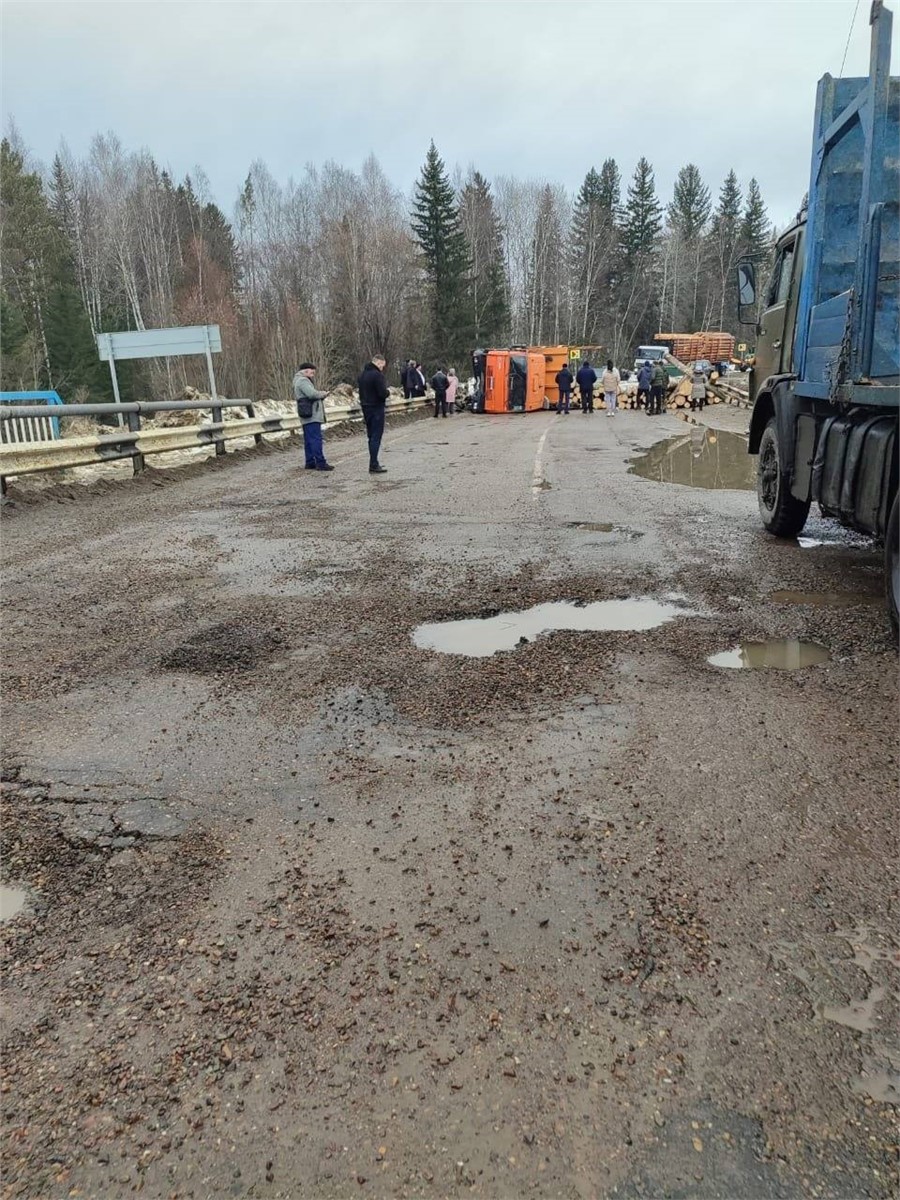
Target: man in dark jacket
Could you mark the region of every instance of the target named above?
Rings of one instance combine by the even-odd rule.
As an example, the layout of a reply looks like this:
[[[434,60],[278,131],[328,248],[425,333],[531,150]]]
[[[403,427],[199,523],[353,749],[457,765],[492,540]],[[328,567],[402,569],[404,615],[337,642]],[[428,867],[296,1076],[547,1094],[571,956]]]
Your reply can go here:
[[[424,397],[426,393],[425,377],[420,365],[415,360],[411,360],[407,376],[408,385],[411,398],[417,398]]]
[[[412,382],[410,378],[410,372],[413,367],[413,359],[408,359],[401,366],[400,376],[404,399],[410,399],[412,395]]]
[[[661,415],[665,407],[665,400],[668,388],[668,373],[661,362],[657,362],[652,368],[650,410],[650,415]]]
[[[651,415],[650,402],[650,391],[652,380],[652,366],[649,360],[645,360],[638,372],[637,379],[637,398],[638,408],[643,403],[646,409],[647,415]]]
[[[385,473],[387,469],[379,464],[378,457],[385,424],[385,406],[388,396],[388,389],[384,375],[385,359],[382,354],[375,354],[370,362],[366,364],[358,379],[359,398],[367,433],[369,453],[369,472],[374,474]]]
[[[576,376],[576,381],[580,391],[582,411],[586,413],[594,411],[593,398],[593,388],[597,378],[595,371],[588,360],[584,360]]]
[[[443,368],[439,367],[430,381],[430,385],[434,391],[434,417],[436,418],[440,415],[446,418],[447,414],[447,391],[449,384],[449,378]]]
[[[558,390],[558,398],[557,413],[565,412],[568,416],[570,409],[570,404],[572,388],[574,382],[574,378],[566,363],[556,375],[555,380]]]

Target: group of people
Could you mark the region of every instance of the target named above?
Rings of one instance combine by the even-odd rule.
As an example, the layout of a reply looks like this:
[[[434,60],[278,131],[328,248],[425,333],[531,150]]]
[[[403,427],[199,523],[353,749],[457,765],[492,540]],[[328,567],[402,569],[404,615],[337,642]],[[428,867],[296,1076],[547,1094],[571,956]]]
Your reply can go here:
[[[669,380],[668,374],[662,362],[652,363],[646,359],[638,370],[637,381],[637,399],[638,407],[644,407],[648,416],[660,415],[665,411]]]
[[[577,385],[579,391],[582,413],[594,413],[594,387],[599,379],[606,407],[606,417],[613,417],[616,413],[618,390],[621,379],[619,370],[614,367],[612,360],[608,360],[600,376],[588,360],[584,359],[574,377],[568,365],[564,365],[555,378],[559,394],[556,412],[568,415],[572,398],[573,386]]]
[[[594,386],[599,381],[605,404],[607,417],[613,417],[616,413],[621,374],[609,359],[600,375],[586,358],[574,376],[568,365],[564,365],[555,377],[558,393],[557,414],[569,414],[574,387],[577,386],[580,395],[581,411],[586,414],[594,412]],[[661,363],[652,364],[646,359],[638,371],[637,382],[638,407],[645,407],[648,416],[663,413],[668,386],[668,374]]]
[[[316,365],[311,362],[303,362],[293,378],[293,391],[303,431],[306,466],[308,470],[330,471],[335,468],[325,459],[322,435],[322,426],[326,419],[324,403],[327,393],[315,388]],[[371,361],[365,365],[357,381],[359,400],[367,433],[370,474],[384,474],[387,470],[379,461],[379,453],[385,425],[385,407],[389,393],[384,373],[386,360],[381,353],[373,355]]]
[[[448,413],[453,413],[456,408],[456,398],[459,385],[459,381],[455,368],[451,367],[446,371],[440,366],[430,381],[430,385],[434,393],[434,417],[447,417]]]
[[[455,411],[457,391],[459,386],[459,381],[455,368],[451,367],[446,371],[441,365],[428,383],[434,392],[435,404],[434,417],[445,416]],[[401,385],[405,399],[420,398],[426,396],[426,379],[421,364],[410,358],[400,369]]]
[[[420,398],[426,396],[426,381],[422,366],[415,359],[409,359],[406,363],[401,365],[400,372],[401,385],[405,399]]]

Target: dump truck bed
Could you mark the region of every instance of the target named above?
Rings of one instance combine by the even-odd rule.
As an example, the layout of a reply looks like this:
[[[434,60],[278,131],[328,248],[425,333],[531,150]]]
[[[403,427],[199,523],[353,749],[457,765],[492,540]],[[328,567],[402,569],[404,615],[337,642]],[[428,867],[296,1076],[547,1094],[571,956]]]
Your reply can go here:
[[[800,292],[795,357],[798,396],[844,402],[897,403],[900,372],[898,333],[900,286],[900,79],[889,76],[891,14],[878,6],[873,19],[883,24],[873,42],[871,72],[868,78],[837,79],[825,74],[818,87],[807,217],[807,260]]]

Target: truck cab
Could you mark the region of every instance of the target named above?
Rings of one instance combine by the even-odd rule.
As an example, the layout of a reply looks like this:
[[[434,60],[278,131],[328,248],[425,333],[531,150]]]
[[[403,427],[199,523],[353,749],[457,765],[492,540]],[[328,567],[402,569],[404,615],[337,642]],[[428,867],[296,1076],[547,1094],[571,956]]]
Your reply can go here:
[[[793,371],[795,335],[799,292],[803,273],[805,245],[806,218],[805,213],[778,239],[772,271],[765,292],[762,311],[756,330],[757,346],[754,365],[750,372],[750,395],[755,398],[758,381]]]

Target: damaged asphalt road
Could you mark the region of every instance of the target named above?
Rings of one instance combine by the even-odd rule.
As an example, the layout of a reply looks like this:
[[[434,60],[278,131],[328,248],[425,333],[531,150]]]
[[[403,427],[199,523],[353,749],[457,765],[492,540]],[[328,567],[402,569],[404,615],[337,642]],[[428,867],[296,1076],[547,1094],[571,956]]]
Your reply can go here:
[[[666,435],[691,436],[674,418],[539,415],[421,421],[388,431],[385,478],[369,478],[359,436],[335,443],[333,475],[305,472],[295,444],[101,488],[12,489],[3,517],[4,883],[28,891],[25,909],[3,923],[3,1197],[509,1196],[767,1198],[896,1195],[900,997],[896,887],[897,661],[880,604],[880,551],[812,518],[808,546],[769,540],[758,527],[754,495],[733,485],[685,487],[629,474],[629,461]],[[656,628],[550,632],[480,659],[416,647],[419,624],[516,612],[562,600],[579,605],[642,598],[679,608]],[[831,657],[803,670],[730,670],[709,665],[709,656],[769,638],[814,641]],[[728,410],[707,418],[734,434],[745,415]]]

